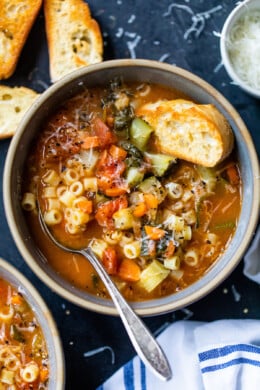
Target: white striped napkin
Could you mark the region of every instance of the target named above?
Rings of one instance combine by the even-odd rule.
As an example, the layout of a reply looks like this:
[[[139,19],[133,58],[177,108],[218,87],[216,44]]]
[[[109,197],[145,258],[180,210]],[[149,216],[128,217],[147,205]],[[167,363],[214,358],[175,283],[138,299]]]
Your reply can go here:
[[[181,321],[171,324],[157,339],[164,350],[172,366],[173,376],[169,382],[163,382],[146,369],[137,356],[118,371],[101,386],[96,390],[206,390],[260,390],[260,320],[221,320],[209,323],[205,323],[190,321]]]

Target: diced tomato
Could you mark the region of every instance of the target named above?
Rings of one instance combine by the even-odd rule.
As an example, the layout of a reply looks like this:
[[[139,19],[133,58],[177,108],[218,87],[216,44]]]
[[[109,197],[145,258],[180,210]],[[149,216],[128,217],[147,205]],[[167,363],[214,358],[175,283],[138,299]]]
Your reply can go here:
[[[110,227],[110,228],[114,226],[112,217],[115,212],[121,209],[129,207],[128,206],[128,202],[126,196],[122,196],[117,198],[110,201],[105,202],[98,206],[97,213],[96,211],[95,218],[100,226],[106,227]]]
[[[122,176],[126,168],[124,161],[122,161],[123,153],[113,148],[112,147],[118,148],[113,144],[110,149],[112,148],[112,151],[116,151],[116,155],[120,155],[120,159],[117,159],[110,154],[108,150],[104,150],[102,153],[96,169],[96,174],[98,181],[98,186],[99,190],[103,191],[106,195],[111,196],[119,196],[127,192],[128,188]]]
[[[93,121],[93,127],[95,135],[99,138],[100,142],[100,147],[105,148],[109,145],[115,142],[116,142],[116,137],[115,135],[103,121],[99,118],[95,118]]]
[[[115,249],[111,247],[107,247],[104,251],[102,257],[102,262],[105,268],[109,275],[113,275],[117,273],[118,263],[117,255]]]
[[[165,257],[168,258],[172,256],[174,254],[175,250],[175,245],[173,241],[171,240],[170,240],[167,246],[167,248],[165,252]]]

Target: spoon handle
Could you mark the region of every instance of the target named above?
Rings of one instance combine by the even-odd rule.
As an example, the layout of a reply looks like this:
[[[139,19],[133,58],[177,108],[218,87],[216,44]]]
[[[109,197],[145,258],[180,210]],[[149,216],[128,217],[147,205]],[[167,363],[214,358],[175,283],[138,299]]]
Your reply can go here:
[[[164,353],[159,345],[144,323],[136,314],[123,297],[115,285],[111,280],[104,268],[91,249],[92,248],[86,248],[79,252],[87,258],[96,270],[104,283],[118,311],[130,339],[138,355],[145,365],[151,369],[160,379],[169,380],[172,375],[169,363]]]

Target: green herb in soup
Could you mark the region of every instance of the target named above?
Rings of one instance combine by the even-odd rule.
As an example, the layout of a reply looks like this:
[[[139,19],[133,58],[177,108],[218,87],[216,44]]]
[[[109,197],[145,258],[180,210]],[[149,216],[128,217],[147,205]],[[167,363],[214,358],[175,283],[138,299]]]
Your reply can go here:
[[[178,291],[197,281],[223,252],[235,231],[240,211],[241,195],[241,183],[238,163],[234,153],[213,168],[203,167],[162,152],[158,147],[153,127],[135,113],[145,103],[182,98],[178,92],[153,84],[124,84],[116,80],[107,88],[91,88],[65,102],[55,114],[51,116],[41,131],[28,157],[24,178],[22,205],[27,212],[27,219],[37,244],[55,270],[74,285],[97,295],[107,297],[107,292],[91,266],[79,255],[65,253],[49,242],[40,228],[36,208],[36,192],[46,221],[56,238],[66,245],[77,248],[90,245],[126,298],[130,300],[143,300],[161,297]]]

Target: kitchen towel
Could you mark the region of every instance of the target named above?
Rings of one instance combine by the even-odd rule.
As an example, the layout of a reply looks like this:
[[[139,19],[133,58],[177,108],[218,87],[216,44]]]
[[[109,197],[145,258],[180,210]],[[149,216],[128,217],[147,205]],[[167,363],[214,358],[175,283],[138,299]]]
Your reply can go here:
[[[222,320],[206,323],[191,321],[179,321],[169,325],[158,337],[158,342],[162,347],[171,365],[173,375],[171,380],[164,382],[155,376],[140,360],[137,356],[130,361],[105,382],[98,390],[215,390],[259,390],[260,382],[260,320]]]

